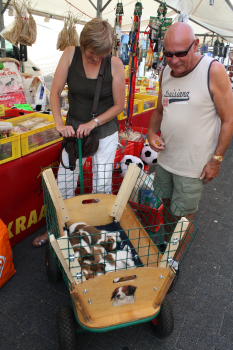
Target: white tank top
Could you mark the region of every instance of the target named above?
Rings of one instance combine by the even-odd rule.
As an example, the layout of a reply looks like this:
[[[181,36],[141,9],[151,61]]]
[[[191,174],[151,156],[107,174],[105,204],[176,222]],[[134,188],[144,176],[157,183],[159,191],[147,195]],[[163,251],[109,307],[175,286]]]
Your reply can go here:
[[[165,150],[159,152],[158,159],[158,164],[168,171],[178,175],[195,178],[200,177],[203,168],[210,159],[214,153],[217,145],[221,122],[210,94],[209,87],[209,71],[212,59],[206,56],[204,56],[190,73],[182,77],[173,77],[171,74],[171,68],[166,66],[163,73],[162,84],[162,93],[163,115],[161,126],[161,133],[165,143]]]

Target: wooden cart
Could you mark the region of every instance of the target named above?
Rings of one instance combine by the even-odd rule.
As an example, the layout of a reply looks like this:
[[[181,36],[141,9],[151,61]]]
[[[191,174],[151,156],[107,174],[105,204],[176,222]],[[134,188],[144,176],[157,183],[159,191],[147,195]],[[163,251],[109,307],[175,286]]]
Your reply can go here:
[[[140,221],[129,203],[130,197],[133,190],[137,192],[139,188],[138,184],[147,183],[146,175],[135,165],[131,163],[117,195],[109,194],[85,194],[63,200],[52,170],[48,169],[43,172],[43,176],[45,192],[45,201],[47,205],[47,220],[50,242],[50,246],[47,255],[47,270],[50,277],[55,280],[59,273],[57,269],[60,264],[68,282],[73,308],[73,313],[71,310],[61,311],[59,322],[60,343],[62,350],[75,347],[75,329],[77,325],[74,320],[74,316],[79,325],[90,331],[99,332],[143,322],[153,321],[155,333],[160,337],[169,336],[173,329],[173,317],[171,308],[165,298],[175,276],[175,272],[170,263],[173,258],[180,241],[187,228],[188,223],[183,217],[178,223],[172,237],[171,242],[163,254],[150,237],[147,231]],[[65,228],[68,222],[85,222],[93,226],[108,225],[114,222],[119,222],[141,263],[140,267],[128,268],[114,271],[86,280],[78,260],[74,258],[74,252]],[[119,306],[114,305],[112,297],[115,290],[120,287],[127,287],[132,285],[134,289],[133,302]]]

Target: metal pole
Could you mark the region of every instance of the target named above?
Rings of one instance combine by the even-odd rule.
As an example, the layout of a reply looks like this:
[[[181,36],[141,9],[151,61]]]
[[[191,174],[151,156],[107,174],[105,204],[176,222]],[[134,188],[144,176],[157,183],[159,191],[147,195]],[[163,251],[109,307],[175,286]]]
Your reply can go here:
[[[3,9],[3,2],[4,1],[0,0],[0,30],[1,32],[4,28],[4,24]],[[1,35],[0,40],[1,48],[0,57],[5,57],[6,55],[5,45],[5,41],[3,37]]]
[[[102,16],[102,0],[97,0],[97,17],[101,18]]]

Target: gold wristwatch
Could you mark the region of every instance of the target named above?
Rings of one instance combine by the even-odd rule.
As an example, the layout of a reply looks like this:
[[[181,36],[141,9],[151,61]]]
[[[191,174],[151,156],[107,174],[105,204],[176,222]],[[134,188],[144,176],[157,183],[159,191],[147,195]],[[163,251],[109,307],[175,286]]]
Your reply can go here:
[[[224,159],[224,156],[218,155],[213,155],[212,159],[213,158],[215,160],[216,160],[221,163]]]

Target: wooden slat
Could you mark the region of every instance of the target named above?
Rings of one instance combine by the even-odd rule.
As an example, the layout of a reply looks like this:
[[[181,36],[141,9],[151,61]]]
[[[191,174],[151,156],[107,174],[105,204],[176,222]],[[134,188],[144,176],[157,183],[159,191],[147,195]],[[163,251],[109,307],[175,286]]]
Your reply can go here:
[[[92,328],[101,328],[134,321],[155,315],[159,312],[160,305],[174,277],[174,275],[170,269],[144,267],[135,269],[108,273],[107,275],[97,277],[75,286],[75,289],[82,297],[83,304],[85,304],[86,310],[90,316],[91,321],[86,321],[78,305],[77,304],[78,315],[81,322],[85,325]],[[135,295],[135,303],[119,306],[113,306],[111,298],[114,289],[126,285],[131,285],[137,287]],[[136,279],[123,282],[114,283],[114,279],[118,277],[130,276],[132,275],[136,275]]]
[[[162,257],[161,256],[161,261],[159,264],[160,267],[167,267],[169,263],[168,264],[168,259],[173,259],[174,256],[184,235],[186,230],[187,230],[189,223],[190,223],[188,219],[184,217],[182,217],[178,222],[172,235],[170,239],[170,243],[168,244],[166,249]]]
[[[68,240],[67,236],[65,236],[58,238],[57,241],[58,244],[62,255],[71,274],[76,283],[80,283],[81,281],[81,279],[77,279],[77,277],[75,277],[81,273],[81,268],[78,259],[75,258],[74,261],[69,261],[69,255],[74,256],[74,252],[71,244],[70,243],[68,247]],[[86,280],[84,275],[82,278],[83,281]]]
[[[54,235],[49,235],[50,242],[61,264],[71,284],[76,284],[76,281],[72,275],[71,272],[68,267],[67,262],[64,257],[56,239],[55,239]]]
[[[42,175],[52,200],[56,210],[59,225],[60,233],[61,237],[64,233],[63,229],[65,222],[69,221],[69,215],[60,191],[57,185],[57,183],[52,170],[51,168],[43,171]]]
[[[117,222],[121,220],[120,219],[122,215],[126,205],[127,204],[137,180],[141,170],[140,169],[136,164],[130,164],[126,173],[123,181],[117,195],[116,200],[112,209],[112,211],[111,215]]]
[[[85,222],[90,225],[95,226],[106,225],[112,223],[112,217],[110,216],[113,205],[116,199],[116,196],[111,194],[88,194],[84,195],[81,195],[67,199],[65,200],[65,204],[69,213],[69,222]],[[91,200],[93,199],[97,201],[97,202],[85,204],[84,205],[82,201]]]

